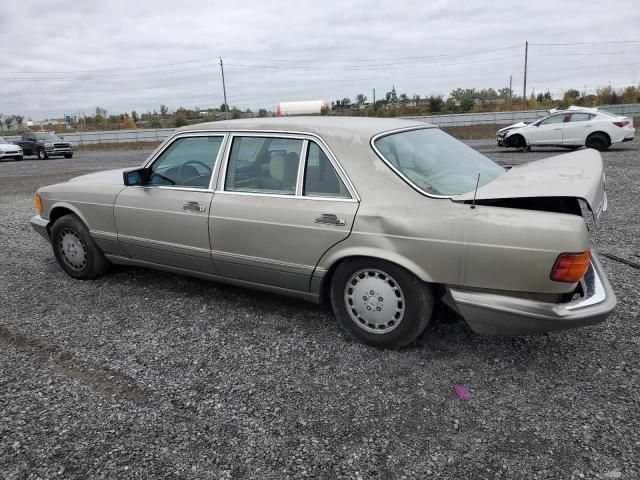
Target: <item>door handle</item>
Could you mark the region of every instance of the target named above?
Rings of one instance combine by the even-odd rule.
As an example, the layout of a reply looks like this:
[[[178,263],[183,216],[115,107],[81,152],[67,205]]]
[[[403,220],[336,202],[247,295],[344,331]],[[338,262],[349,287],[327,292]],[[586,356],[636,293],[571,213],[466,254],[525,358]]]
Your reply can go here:
[[[315,223],[335,225],[340,226],[344,226],[346,223],[344,219],[338,217],[334,214],[323,214],[315,219]]]
[[[562,127],[558,128],[554,128],[551,130],[562,130]]]
[[[188,202],[183,205],[183,210],[190,211],[200,212],[204,212],[205,211],[205,207],[196,202],[192,201]]]

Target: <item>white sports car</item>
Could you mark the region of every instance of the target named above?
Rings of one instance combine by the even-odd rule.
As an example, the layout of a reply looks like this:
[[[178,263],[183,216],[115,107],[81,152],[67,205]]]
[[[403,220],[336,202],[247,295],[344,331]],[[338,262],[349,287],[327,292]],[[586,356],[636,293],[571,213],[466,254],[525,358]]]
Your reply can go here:
[[[631,118],[619,116],[593,108],[578,108],[574,107],[567,110],[552,110],[550,115],[529,124],[522,122],[503,128],[497,132],[497,140],[498,146],[517,148],[527,151],[533,146],[558,146],[568,148],[576,148],[584,146],[602,151],[608,148],[611,144],[630,141],[634,139],[635,129]]]
[[[6,159],[23,160],[23,151],[21,147],[7,140],[0,136],[0,160]]]

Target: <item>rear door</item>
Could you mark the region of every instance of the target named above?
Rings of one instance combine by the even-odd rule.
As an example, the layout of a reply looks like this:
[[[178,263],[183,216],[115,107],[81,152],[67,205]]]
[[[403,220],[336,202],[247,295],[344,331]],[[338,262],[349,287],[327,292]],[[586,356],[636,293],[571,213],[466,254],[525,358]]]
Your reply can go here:
[[[539,123],[531,125],[527,130],[527,140],[530,145],[561,145],[563,138],[562,134],[563,126],[563,122],[565,117],[565,113],[557,113],[559,114],[552,115],[540,121]]]
[[[574,113],[571,113],[568,122],[565,122],[563,128],[563,145],[584,145],[586,138],[593,128],[593,123],[591,120],[596,116],[592,114],[581,112]]]
[[[311,275],[321,256],[332,246],[349,236],[358,205],[356,193],[338,164],[321,141],[302,136],[278,134],[235,134],[230,141],[228,157],[213,201],[210,230],[215,268],[220,275],[239,280],[299,291],[308,291]]]
[[[204,133],[200,134],[186,134],[175,139],[165,147],[150,166],[152,172],[148,184],[143,186],[129,186],[123,189],[116,198],[114,214],[118,232],[118,241],[126,252],[134,259],[152,263],[207,273],[214,273],[211,255],[208,219],[213,192],[211,188],[212,175],[224,140],[224,135]]]

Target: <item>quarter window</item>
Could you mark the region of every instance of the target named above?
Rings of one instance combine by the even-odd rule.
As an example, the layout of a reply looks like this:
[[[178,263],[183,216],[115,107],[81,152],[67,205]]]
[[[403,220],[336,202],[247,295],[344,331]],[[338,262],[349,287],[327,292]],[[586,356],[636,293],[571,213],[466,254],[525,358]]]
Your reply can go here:
[[[340,178],[328,157],[320,147],[313,141],[309,141],[308,148],[303,192],[304,196],[317,197],[346,198],[351,198],[351,197],[346,187]]]
[[[196,137],[185,137],[175,140],[160,156],[151,167],[151,173],[148,185],[208,189],[217,156],[223,141],[223,136],[198,136]]]
[[[303,141],[299,139],[268,137],[255,137],[234,137],[230,153],[225,182],[225,190],[230,191],[290,195],[295,195]]]

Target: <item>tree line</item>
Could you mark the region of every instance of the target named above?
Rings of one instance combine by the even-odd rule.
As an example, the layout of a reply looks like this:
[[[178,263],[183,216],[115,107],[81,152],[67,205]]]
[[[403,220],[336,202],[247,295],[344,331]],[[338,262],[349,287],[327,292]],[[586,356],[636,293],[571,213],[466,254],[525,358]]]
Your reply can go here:
[[[331,102],[331,109],[322,112],[323,115],[341,115],[389,117],[413,115],[501,111],[532,109],[566,108],[572,105],[591,107],[628,103],[640,103],[640,89],[633,85],[618,90],[610,86],[603,86],[592,93],[568,88],[560,98],[554,98],[550,91],[533,93],[524,101],[522,96],[518,96],[508,87],[497,89],[470,89],[456,88],[447,95],[435,94],[422,96],[418,94],[397,93],[394,89],[372,102],[362,93],[356,95],[353,100],[348,97]],[[77,115],[73,117],[71,128],[80,131],[178,127],[198,123],[229,119],[273,116],[274,112],[263,108],[256,110],[229,107],[223,103],[218,107],[198,107],[190,108],[180,107],[172,112],[164,103],[157,109],[140,113],[136,111],[112,114],[102,107],[96,107],[94,113],[89,115]],[[0,131],[7,134],[26,130],[25,117],[20,115],[5,115],[0,112]],[[43,127],[60,131],[70,130],[64,123],[52,122],[48,125]]]

